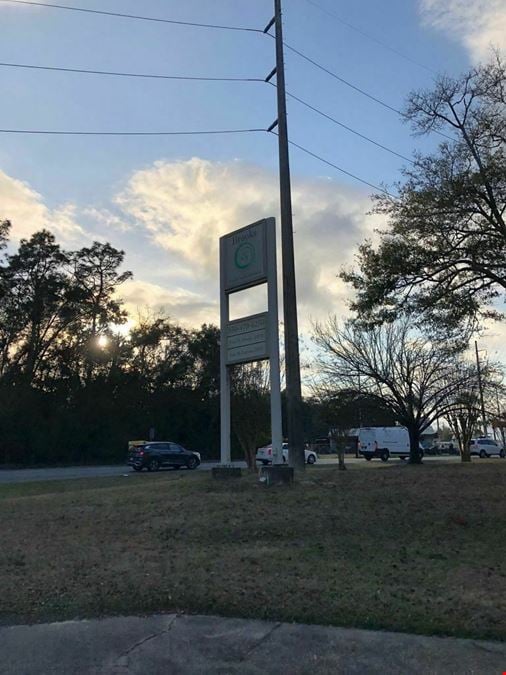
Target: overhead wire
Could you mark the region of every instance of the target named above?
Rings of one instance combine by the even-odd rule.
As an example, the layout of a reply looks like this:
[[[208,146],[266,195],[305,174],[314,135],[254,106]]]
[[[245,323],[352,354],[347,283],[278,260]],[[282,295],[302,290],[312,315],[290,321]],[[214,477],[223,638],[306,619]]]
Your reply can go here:
[[[402,112],[397,108],[376,97],[349,81],[324,66],[302,52],[294,47],[283,41],[284,46],[289,50],[340,82],[353,89],[387,109],[399,115],[404,116]]]
[[[126,19],[169,24],[176,25],[202,28],[260,33],[264,32],[259,29],[249,27],[193,22],[164,18],[130,14],[72,6],[60,4],[44,2],[36,2],[32,0],[0,0],[0,2],[6,2],[14,4],[35,6],[70,11],[122,18]]]
[[[321,11],[337,20],[338,22],[379,45],[407,61],[433,74],[437,74],[435,70],[405,54],[387,43],[370,34],[347,21],[343,19],[337,14],[331,10],[324,7],[313,0],[306,0],[307,3],[317,8]]]
[[[1,134],[79,136],[174,136],[238,134],[265,132],[275,133],[272,129],[253,128],[243,129],[172,131],[81,131],[25,129],[0,129]],[[5,3],[36,6],[129,19],[203,28],[251,32],[265,34],[262,30],[248,27],[192,22],[107,11],[29,0],[0,0]],[[170,75],[97,70],[2,62],[0,66],[5,67],[111,76],[173,80],[256,82],[264,78],[242,78]],[[332,71],[288,43],[284,42],[285,48],[342,83],[387,109],[403,117],[405,116],[400,110],[373,95]],[[363,139],[407,161],[412,162],[409,158],[376,141],[339,121],[306,101],[287,91],[287,96],[297,101],[304,106]],[[342,168],[294,141],[289,140],[290,145],[346,175],[393,198],[397,198],[384,189]],[[449,137],[439,132],[441,136]]]
[[[266,33],[262,30],[250,27],[185,21],[158,17],[153,17],[79,7],[47,2],[36,2],[32,0],[0,0],[0,2],[23,5],[38,6],[49,8],[108,16],[128,19],[202,28],[250,32],[269,35],[273,37],[270,33]],[[398,109],[373,95],[332,71],[288,43],[284,42],[284,46],[291,51],[334,78],[389,110],[404,117],[403,113]],[[122,75],[126,77],[140,77],[144,75],[131,73]],[[90,74],[102,74],[121,75],[120,73],[96,72],[90,72]],[[436,132],[440,135],[453,141],[453,139],[441,132]],[[163,77],[162,79],[191,79],[189,78]],[[223,81],[240,81],[233,78],[223,78]],[[85,72],[80,69],[67,69],[72,72]],[[197,79],[204,81],[204,78],[190,78]],[[23,68],[23,63],[18,65]]]
[[[294,100],[323,117],[353,134],[393,155],[394,155],[412,164],[414,163],[412,159],[375,140],[345,124],[304,100],[297,96],[286,90],[286,96]],[[270,82],[275,88],[276,84]]]
[[[314,158],[348,176],[380,192],[385,194],[391,198],[398,199],[396,196],[386,190],[386,189],[372,183],[350,172],[338,165],[326,159],[292,140],[288,140],[288,143],[292,146],[297,148],[308,155]],[[276,136],[279,134],[272,130],[269,132]]]
[[[0,129],[0,133],[5,134],[36,135],[86,136],[179,136],[202,135],[244,134],[248,133],[265,132],[266,130],[262,128],[249,128],[247,129],[204,130],[176,131],[82,131],[19,129]]]
[[[399,109],[389,104],[373,95],[337,74],[286,42],[283,42],[284,46],[289,50],[340,82],[356,91],[385,108],[397,114],[402,118],[407,119],[407,115]],[[455,139],[447,134],[438,130],[434,130],[434,133],[453,142]]]
[[[19,68],[33,70],[52,71],[68,73],[87,74],[105,76],[115,76],[131,78],[143,78],[169,80],[196,81],[225,82],[264,82],[264,78],[211,77],[205,76],[188,76],[122,72],[51,66],[46,66],[31,64],[25,64],[5,62],[0,62],[0,67]],[[376,146],[400,158],[412,163],[411,159],[376,141],[343,123],[295,95],[287,91],[286,95],[330,121]],[[275,83],[269,82],[269,84],[275,87]]]
[[[232,82],[263,82],[265,78],[227,77],[189,76],[159,74],[145,73],[137,73],[114,71],[97,70],[77,68],[50,66],[4,62],[0,62],[0,67],[62,72],[97,75],[125,77],[130,78],[140,78],[170,80],[193,81]]]
[[[270,131],[264,128],[251,128],[245,129],[205,130],[177,131],[157,131],[153,132],[135,131],[89,131],[67,130],[46,130],[24,129],[0,129],[0,134],[35,135],[66,136],[93,136],[126,137],[139,136],[143,137],[166,136],[187,136],[237,134],[262,133],[271,133],[277,136],[278,134],[274,131]],[[322,157],[294,141],[289,140],[290,145],[295,147],[314,158],[334,168],[340,172],[360,182],[393,198],[397,198],[385,189],[384,189],[350,172]]]

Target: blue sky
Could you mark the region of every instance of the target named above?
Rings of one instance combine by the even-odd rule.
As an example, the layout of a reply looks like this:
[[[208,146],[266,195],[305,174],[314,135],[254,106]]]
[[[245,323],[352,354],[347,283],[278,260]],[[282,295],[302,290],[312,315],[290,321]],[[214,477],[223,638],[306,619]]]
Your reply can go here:
[[[277,215],[277,139],[267,134],[204,137],[130,138],[24,136],[0,134],[0,216],[14,220],[14,239],[45,225],[55,230],[65,245],[83,245],[95,238],[107,239],[127,252],[127,265],[136,275],[124,294],[129,306],[162,308],[187,324],[217,318],[216,247],[217,235],[265,215]],[[412,0],[335,2],[331,0],[284,0],[285,42],[392,106],[401,108],[408,91],[430,86],[435,72],[459,73],[486,56],[490,42],[503,47],[506,10],[502,0]],[[0,68],[2,95],[0,128],[125,131],[184,130],[267,127],[275,118],[275,88],[263,83],[225,83],[156,81]],[[191,28],[0,2],[0,62],[193,76],[265,77],[274,65],[274,40],[261,34]],[[378,225],[377,218],[368,216],[370,189],[293,148],[291,152],[300,302],[304,317],[318,318],[334,311],[343,312],[349,292],[335,276],[341,264],[352,264],[355,246]],[[434,139],[413,138],[398,116],[328,76],[293,53],[286,52],[287,90],[350,126],[405,155],[434,147]],[[403,160],[374,147],[289,99],[289,130],[291,139],[370,182],[391,184],[399,178]],[[183,3],[170,0],[66,0],[72,6],[182,20],[263,28],[274,13],[271,0],[187,0]],[[423,65],[415,65],[333,18],[330,12]]]
[[[3,68],[0,73],[8,99],[2,98],[2,127],[101,130],[169,130],[265,127],[275,118],[275,89],[262,83],[204,83],[137,80]],[[274,41],[261,35],[189,28],[8,4],[0,8],[2,24],[1,61],[96,69],[190,75],[264,77],[274,65]],[[197,156],[218,160],[239,158],[272,168],[276,166],[275,138],[261,135],[246,137],[135,139],[2,137],[1,162],[6,171],[27,180],[45,195],[49,203],[56,204],[63,198],[84,203],[108,196],[111,187],[124,179],[126,173],[162,157],[170,159]],[[305,0],[285,1],[285,41],[395,107],[401,107],[406,92],[413,87],[429,86],[433,75],[358,34]],[[287,88],[343,122],[404,154],[421,145],[409,137],[409,129],[394,115],[288,51],[286,56]],[[467,52],[440,33],[422,25],[417,2],[367,2],[341,3],[340,12],[343,18],[433,69],[458,72],[468,64]],[[290,100],[290,133],[294,140],[372,182],[391,181],[398,177],[399,159],[364,142]],[[272,15],[271,0],[253,2],[194,0],[189,2],[114,0],[103,2],[83,0],[79,6],[186,20],[263,27]],[[293,172],[316,176],[329,173],[323,165],[293,149]],[[321,6],[333,11],[336,3],[320,0]]]

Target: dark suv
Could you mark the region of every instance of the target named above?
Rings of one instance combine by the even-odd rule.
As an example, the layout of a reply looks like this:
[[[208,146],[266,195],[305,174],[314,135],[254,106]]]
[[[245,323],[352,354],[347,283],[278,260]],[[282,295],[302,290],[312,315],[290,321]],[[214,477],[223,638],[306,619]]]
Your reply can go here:
[[[145,444],[134,447],[129,451],[127,462],[135,471],[142,471],[143,467],[150,471],[158,471],[162,466],[177,468],[185,467],[192,470],[197,468],[201,461],[200,454],[197,452],[188,451],[179,444],[171,442],[150,442]]]

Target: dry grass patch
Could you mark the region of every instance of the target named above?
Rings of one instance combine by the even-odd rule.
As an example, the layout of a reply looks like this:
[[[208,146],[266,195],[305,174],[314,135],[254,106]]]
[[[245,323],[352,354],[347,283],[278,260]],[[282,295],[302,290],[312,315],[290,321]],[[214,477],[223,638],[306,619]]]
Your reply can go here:
[[[379,471],[351,469],[343,474],[331,467],[314,467],[291,489],[266,489],[249,476],[235,482],[213,481],[209,473],[188,474],[169,472],[156,475],[0,487],[0,571],[3,583],[0,607],[0,622],[41,621],[103,615],[168,611],[194,612],[438,634],[506,639],[506,461],[490,460],[468,465],[390,466]]]

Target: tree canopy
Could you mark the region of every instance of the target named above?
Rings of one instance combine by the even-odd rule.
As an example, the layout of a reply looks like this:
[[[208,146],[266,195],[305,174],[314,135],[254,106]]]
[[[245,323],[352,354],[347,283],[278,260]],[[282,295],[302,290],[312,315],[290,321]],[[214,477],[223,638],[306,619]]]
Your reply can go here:
[[[378,246],[367,241],[361,246],[353,269],[340,274],[358,291],[352,307],[361,319],[371,323],[394,319],[401,312],[422,315],[428,326],[448,332],[474,327],[481,318],[503,316],[493,303],[506,292],[506,73],[504,64],[497,54],[488,65],[475,67],[460,78],[440,77],[432,90],[413,93],[408,100],[405,116],[418,134],[437,133],[442,140],[436,152],[428,155],[416,154],[413,165],[403,170],[405,180],[397,185],[398,198],[384,194],[376,196],[376,211],[387,216],[387,227],[381,232]]]

